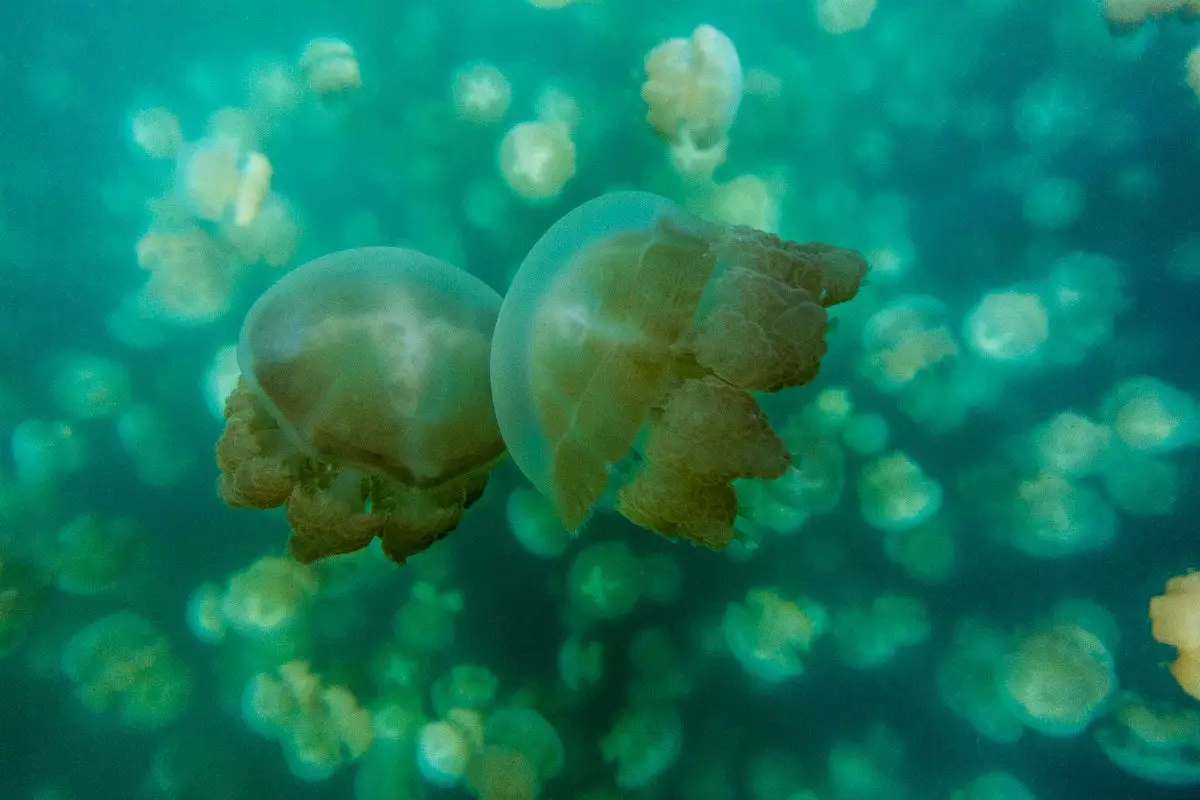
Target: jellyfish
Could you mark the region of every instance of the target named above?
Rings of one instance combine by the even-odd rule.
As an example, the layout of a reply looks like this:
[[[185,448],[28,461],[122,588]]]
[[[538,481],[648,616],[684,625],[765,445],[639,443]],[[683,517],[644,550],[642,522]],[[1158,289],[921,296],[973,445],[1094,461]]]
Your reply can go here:
[[[1178,656],[1171,666],[1171,673],[1184,691],[1200,701],[1200,573],[1191,573],[1168,580],[1164,594],[1151,599],[1149,608],[1153,638],[1162,643],[1174,646],[1178,649]]]
[[[217,446],[221,496],[232,507],[270,508],[285,504],[291,530],[290,551],[301,562],[361,549],[378,536],[387,555],[399,564],[447,534],[484,489],[489,470],[505,449],[494,417],[487,365],[492,331],[501,298],[481,281],[430,256],[398,248],[363,248],[326,255],[287,274],[253,305],[243,325],[237,354],[242,377],[226,405],[226,426]]]
[[[317,38],[307,44],[300,58],[299,66],[310,89],[318,96],[334,95],[361,88],[361,73],[357,57],[352,47],[344,41],[333,38]]]
[[[1152,783],[1163,785],[1187,785],[1200,784],[1200,712],[1164,702],[1148,702],[1131,692],[1122,692],[1116,698],[1111,722],[1097,731],[1096,739],[1105,755],[1119,768],[1129,774]]]
[[[537,243],[514,278],[497,321],[490,363],[497,422],[517,466],[552,503],[566,528],[577,530],[612,488],[617,510],[636,525],[721,550],[732,540],[739,500],[731,482],[737,479],[775,479],[787,471],[789,455],[752,394],[801,385],[815,378],[826,347],[827,308],[855,296],[867,266],[857,252],[821,244],[798,245],[750,228],[712,225],[694,218],[660,196],[638,192],[617,192],[592,200],[561,218]]]
[[[744,86],[743,72],[735,45],[724,33],[710,25],[698,25],[688,38],[672,38],[655,47],[645,58],[646,80],[641,89],[641,96],[648,106],[647,121],[668,142],[677,142],[685,138],[699,148],[706,149],[723,142],[736,117]]]
[[[476,63],[459,68],[454,77],[451,92],[453,103],[458,116],[467,121],[484,125],[496,124],[504,117],[510,106],[512,91],[508,78],[496,67],[487,63]]]

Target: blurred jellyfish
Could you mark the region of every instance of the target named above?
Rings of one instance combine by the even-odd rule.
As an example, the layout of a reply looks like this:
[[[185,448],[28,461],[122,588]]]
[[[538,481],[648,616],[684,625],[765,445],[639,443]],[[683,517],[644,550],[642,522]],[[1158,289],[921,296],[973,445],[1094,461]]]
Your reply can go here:
[[[957,340],[945,321],[946,309],[941,301],[927,295],[912,295],[896,299],[870,317],[864,326],[861,335],[863,351],[858,369],[880,392],[893,393],[902,390],[925,372],[956,358],[960,351]]]
[[[502,139],[498,151],[498,168],[506,184],[522,199],[533,202],[549,201],[557,197],[575,173],[576,163],[575,147],[568,129],[561,125],[536,121],[520,123],[511,128]]]
[[[52,392],[61,411],[73,419],[96,419],[114,416],[130,403],[132,392],[130,375],[125,366],[117,361],[92,355],[68,356],[56,366],[52,380]]]
[[[579,692],[597,685],[604,676],[604,648],[602,642],[595,640],[586,640],[578,634],[573,634],[565,640],[559,651],[557,660],[559,677],[565,687],[572,692]]]
[[[829,627],[828,614],[822,606],[809,599],[789,600],[772,588],[756,588],[749,591],[744,603],[729,603],[724,615],[722,625],[725,641],[732,654],[751,676],[768,683],[775,683],[802,675],[804,668],[801,657],[807,655],[816,641]]]
[[[498,123],[507,113],[511,100],[511,85],[503,73],[493,65],[485,63],[476,63],[462,67],[455,73],[451,91],[452,101],[459,117],[470,122],[486,125]]]
[[[1075,252],[1058,259],[1040,289],[1050,322],[1050,337],[1045,348],[1054,361],[1076,363],[1093,349],[1111,338],[1116,318],[1126,306],[1123,273],[1117,261],[1103,255]]]
[[[590,545],[579,552],[572,563],[567,577],[570,596],[571,608],[585,619],[608,620],[628,615],[643,594],[645,583],[642,561],[622,542],[609,542]]]
[[[436,787],[446,789],[456,786],[464,779],[472,754],[482,746],[482,722],[476,717],[474,725],[462,724],[463,719],[469,715],[458,714],[455,719],[444,719],[427,723],[419,730],[417,746],[417,766],[423,778]]]
[[[431,690],[434,712],[440,717],[444,717],[454,708],[482,711],[488,707],[495,697],[498,686],[498,680],[494,673],[486,667],[474,664],[459,664],[435,681]]]
[[[871,727],[860,741],[843,739],[834,743],[827,760],[827,769],[830,786],[839,800],[899,800],[907,795],[900,773],[905,755],[905,744],[896,731],[885,724],[877,723]]]
[[[118,438],[126,451],[132,458],[137,477],[147,485],[158,488],[174,486],[182,481],[193,464],[193,457],[187,445],[182,441],[178,431],[170,417],[154,406],[139,403],[122,412],[117,421]]]
[[[876,669],[890,662],[900,647],[917,644],[929,636],[932,625],[927,608],[918,598],[893,594],[884,594],[875,599],[869,609],[842,611],[834,615],[831,629],[842,663],[856,669]]]
[[[1172,786],[1200,784],[1200,711],[1162,702],[1148,702],[1130,692],[1122,692],[1116,697],[1111,720],[1097,731],[1096,738],[1105,756],[1124,772],[1151,783]]]
[[[195,589],[189,597],[186,613],[186,620],[189,628],[197,639],[207,644],[218,644],[226,638],[226,621],[222,607],[224,589],[215,583],[204,583]]]
[[[941,485],[928,475],[905,453],[897,451],[867,463],[860,474],[858,484],[861,514],[870,525],[884,531],[902,530],[917,526],[933,517],[941,507],[943,495]]]
[[[566,528],[578,529],[599,503],[615,496],[617,510],[640,526],[721,550],[732,538],[738,503],[733,479],[775,479],[787,470],[788,455],[750,392],[773,391],[812,380],[825,350],[826,307],[852,298],[866,269],[858,253],[824,245],[796,245],[747,228],[711,226],[688,215],[664,199],[647,193],[621,192],[598,197],[561,218],[530,252],[511,285],[498,319],[491,359],[496,417],[515,462],[537,488],[549,497]],[[640,292],[629,294],[630,281],[636,281]]]
[[[524,549],[535,556],[549,559],[561,556],[574,539],[573,534],[562,525],[549,501],[538,492],[524,487],[518,487],[511,492],[506,503],[506,517],[509,529]]]
[[[1036,358],[1049,336],[1049,316],[1041,298],[1037,294],[1010,291],[988,293],[968,314],[964,322],[964,339],[976,354],[987,359],[1003,362],[1025,362]]]
[[[1111,438],[1110,429],[1077,412],[1063,410],[1033,431],[1032,440],[1034,459],[1042,469],[1047,470],[1071,477],[1081,477],[1092,473],[1100,466],[1102,457],[1108,449]]]
[[[1070,622],[1052,621],[1019,635],[998,667],[996,678],[1003,699],[1012,713],[1027,726],[1047,736],[1067,737],[1079,734],[1101,713],[1117,688],[1113,656],[1106,644],[1093,632]]]
[[[300,57],[299,67],[310,90],[318,96],[334,95],[360,88],[362,83],[359,64],[353,48],[342,40],[330,38],[317,38],[307,43]]]
[[[815,0],[815,7],[818,23],[822,29],[831,34],[841,34],[863,29],[868,23],[875,10],[877,0]]]
[[[61,658],[61,671],[74,684],[74,693],[88,708],[97,713],[114,711],[123,724],[143,728],[157,728],[171,721],[183,711],[190,697],[191,680],[171,651],[170,644],[145,618],[130,612],[120,612],[97,620],[76,633],[64,647]]]
[[[395,615],[394,626],[403,647],[415,654],[432,654],[445,649],[453,643],[455,634],[455,624],[464,607],[462,593],[455,591],[441,591],[435,586],[426,582],[419,582],[413,586],[408,599]]]
[[[131,519],[118,517],[104,518],[89,514],[76,517],[58,530],[43,556],[43,565],[58,589],[69,594],[84,595],[95,595],[113,592],[128,582],[136,580],[147,559],[149,546],[144,533]]]
[[[1133,516],[1164,516],[1173,512],[1179,499],[1180,479],[1178,470],[1173,463],[1148,454],[1134,451],[1105,460],[1100,476],[1109,499],[1117,510]]]
[[[1167,453],[1200,441],[1200,405],[1192,396],[1165,382],[1151,377],[1134,377],[1121,382],[1110,391],[1103,401],[1103,416],[1119,441],[1133,450],[1150,453]]]
[[[226,313],[232,304],[236,273],[240,265],[226,243],[197,227],[185,227],[173,231],[151,230],[137,242],[138,264],[149,272],[149,276],[136,298],[137,312],[150,318],[182,325],[200,325],[209,323]]]
[[[601,752],[605,761],[615,763],[617,769],[616,782],[620,790],[631,791],[646,787],[675,763],[683,750],[683,725],[677,713],[669,709],[624,710],[608,734],[601,741]]]
[[[841,430],[842,441],[850,451],[861,456],[869,456],[881,454],[888,446],[890,435],[890,427],[886,419],[882,415],[871,413],[853,414],[846,420]]]
[[[1032,226],[1041,230],[1056,231],[1068,227],[1077,221],[1083,214],[1087,194],[1082,184],[1075,180],[1055,177],[1037,180],[1026,190],[1022,205],[1022,213],[1025,220]]]
[[[207,406],[217,419],[224,420],[225,401],[237,387],[240,371],[237,360],[237,345],[227,345],[217,350],[214,354],[211,362],[203,377],[202,384],[203,395]]]
[[[1002,698],[1000,688],[996,679],[997,667],[1009,649],[1009,637],[980,621],[972,619],[960,622],[956,627],[953,643],[939,661],[937,670],[938,692],[943,703],[955,714],[970,723],[980,735],[999,743],[1007,744],[1020,740],[1024,729],[1021,721]]]
[[[184,138],[179,119],[170,110],[160,107],[140,109],[133,114],[130,125],[130,134],[133,142],[141,152],[153,159],[167,159],[174,158],[184,144]]]
[[[1113,509],[1093,488],[1053,472],[1043,472],[1034,477],[1020,481],[1016,486],[1009,517],[998,522],[1008,528],[997,531],[1000,536],[1027,554],[1039,558],[1062,558],[1103,547],[1114,538],[1117,528],[1117,519]]]
[[[25,420],[14,429],[11,436],[11,452],[18,482],[32,485],[45,484],[79,471],[85,466],[88,459],[88,449],[83,438],[72,424],[62,421]]]
[[[900,566],[910,577],[922,583],[933,585],[945,583],[953,576],[956,562],[956,547],[952,523],[944,512],[914,527],[886,532],[884,538],[884,552],[888,559]]]
[[[289,661],[274,671],[259,673],[248,682],[243,695],[242,716],[247,725],[260,735],[278,740],[293,774],[305,781],[317,782],[329,779],[344,763],[360,759],[373,746],[374,734],[370,713],[359,706],[356,698],[345,686],[326,686],[304,661]]]
[[[950,800],[1037,800],[1027,786],[1012,774],[1004,771],[994,771],[980,775],[962,789],[951,793]]]
[[[243,570],[231,576],[221,599],[221,615],[230,628],[243,636],[254,637],[267,637],[292,629],[301,624],[303,612],[319,588],[312,568],[285,557],[268,556],[259,559]]]

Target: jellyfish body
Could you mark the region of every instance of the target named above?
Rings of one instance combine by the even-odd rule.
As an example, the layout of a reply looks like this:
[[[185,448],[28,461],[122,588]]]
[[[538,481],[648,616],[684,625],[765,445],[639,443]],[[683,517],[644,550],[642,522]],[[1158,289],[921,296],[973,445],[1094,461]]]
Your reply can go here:
[[[253,305],[244,322],[237,352],[243,381],[226,404],[227,426],[218,447],[222,495],[230,505],[266,508],[287,503],[292,553],[303,562],[362,548],[378,535],[390,557],[401,563],[455,527],[464,509],[482,493],[489,469],[504,450],[493,414],[487,367],[491,334],[501,299],[479,279],[426,255],[398,248],[364,248],[327,255],[297,269],[275,284]]]
[[[815,377],[826,346],[827,307],[853,298],[866,270],[860,254],[822,244],[798,245],[754,229],[706,224],[652,193],[620,192],[594,199],[561,218],[532,249],[514,279],[497,321],[490,366],[497,420],[513,458],[532,483],[551,499],[564,525],[575,530],[586,520],[612,480],[618,511],[641,526],[720,549],[730,541],[737,509],[733,479],[777,479],[788,467],[788,455],[751,393],[801,385]]]

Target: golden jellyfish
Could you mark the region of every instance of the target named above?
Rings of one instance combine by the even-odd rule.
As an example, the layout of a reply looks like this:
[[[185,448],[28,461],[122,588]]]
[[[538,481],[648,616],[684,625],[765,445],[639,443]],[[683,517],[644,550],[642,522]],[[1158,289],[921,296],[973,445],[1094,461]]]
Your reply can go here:
[[[339,39],[325,38],[317,38],[307,44],[300,58],[299,66],[310,89],[316,94],[322,96],[337,94],[361,88],[361,73],[355,52],[349,44]]]
[[[536,121],[517,124],[506,133],[499,147],[498,164],[500,172],[506,183],[517,195],[528,201],[548,201],[558,196],[567,182],[574,176],[576,156],[574,143],[566,126],[551,122]]]
[[[1151,599],[1149,610],[1154,640],[1178,648],[1178,656],[1171,666],[1171,673],[1183,690],[1200,701],[1200,573],[1191,573],[1170,579],[1167,583],[1165,593]]]
[[[622,191],[593,199],[561,218],[536,244],[516,274],[497,320],[490,364],[497,420],[516,465],[553,504],[563,524],[572,531],[583,524],[609,488],[616,489],[616,510],[642,527],[721,550],[732,540],[738,505],[734,479],[777,479],[789,466],[789,454],[752,394],[805,384],[816,377],[825,346],[829,307],[853,298],[867,269],[860,253],[823,244],[796,244],[752,228],[706,224],[658,195]]]
[[[501,298],[477,278],[429,256],[400,248],[360,248],[327,255],[290,272],[255,302],[244,322],[237,351],[243,378],[225,405],[226,426],[217,446],[221,496],[232,507],[270,508],[285,504],[292,533],[289,550],[301,562],[361,549],[378,536],[388,556],[399,564],[449,532],[483,491],[490,468],[505,449],[493,413],[488,371],[490,340]]]
[[[647,121],[668,142],[678,142],[687,136],[697,149],[709,149],[724,140],[736,117],[744,86],[742,68],[736,48],[727,35],[710,25],[701,24],[686,38],[672,38],[655,47],[645,58],[646,80],[642,87],[641,96],[648,106]]]

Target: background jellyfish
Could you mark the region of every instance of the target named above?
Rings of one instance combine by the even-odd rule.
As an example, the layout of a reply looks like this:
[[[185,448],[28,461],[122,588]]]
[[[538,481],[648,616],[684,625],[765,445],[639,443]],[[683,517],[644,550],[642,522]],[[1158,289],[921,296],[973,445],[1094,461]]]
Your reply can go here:
[[[493,416],[486,366],[499,298],[481,282],[444,263],[410,250],[368,247],[325,256],[287,275],[256,302],[243,324],[238,354],[243,380],[226,404],[226,426],[217,448],[222,497],[231,505],[270,508],[286,503],[292,533],[289,548],[301,562],[360,549],[378,536],[389,556],[400,563],[455,527],[463,511],[481,494],[491,465],[504,450]]]
[[[615,193],[593,200],[560,219],[529,253],[507,294],[497,324],[491,363],[497,418],[513,458],[538,489],[550,497],[565,526],[579,528],[616,475],[617,510],[641,526],[720,549],[731,541],[738,502],[732,479],[777,479],[788,467],[788,454],[750,393],[800,385],[815,378],[825,346],[826,308],[854,297],[866,268],[858,253],[824,245],[796,245],[748,228],[710,226],[688,216],[663,198],[643,193]]]

